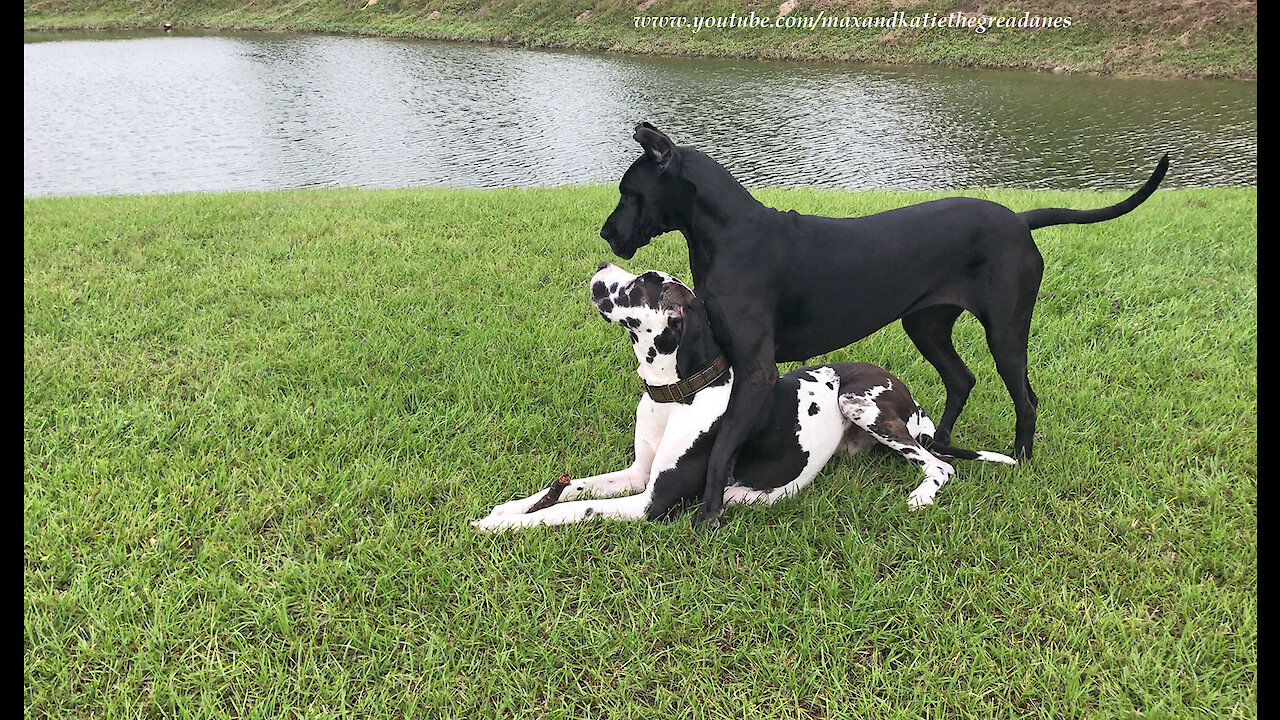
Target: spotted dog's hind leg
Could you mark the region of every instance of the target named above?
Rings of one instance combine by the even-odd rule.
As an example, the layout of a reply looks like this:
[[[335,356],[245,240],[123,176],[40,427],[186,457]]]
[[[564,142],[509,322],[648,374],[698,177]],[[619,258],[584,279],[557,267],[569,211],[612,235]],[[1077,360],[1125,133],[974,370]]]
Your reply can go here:
[[[920,405],[916,402],[914,413],[907,420],[907,428],[912,437],[928,449],[933,445],[936,432],[935,425]]]
[[[812,483],[816,473],[812,473],[800,477],[782,486],[769,490],[758,490],[739,485],[731,485],[725,488],[724,501],[726,505],[741,504],[753,504],[757,503],[772,505],[781,500],[795,495]]]
[[[908,508],[914,510],[931,505],[937,492],[954,474],[955,470],[951,465],[937,458],[918,442],[909,423],[919,432],[923,413],[917,408],[917,414],[906,420],[886,411],[876,401],[879,396],[892,388],[892,382],[887,380],[884,385],[874,387],[861,394],[844,394],[839,399],[840,411],[849,420],[860,427],[878,442],[896,451],[912,462],[920,466],[926,478],[908,497]]]
[[[874,432],[871,434],[880,442],[895,450],[911,461],[919,465],[927,478],[909,494],[908,499],[908,509],[915,510],[931,505],[937,493],[955,473],[953,466],[939,459],[923,447],[906,433],[904,424],[903,431],[884,436]]]

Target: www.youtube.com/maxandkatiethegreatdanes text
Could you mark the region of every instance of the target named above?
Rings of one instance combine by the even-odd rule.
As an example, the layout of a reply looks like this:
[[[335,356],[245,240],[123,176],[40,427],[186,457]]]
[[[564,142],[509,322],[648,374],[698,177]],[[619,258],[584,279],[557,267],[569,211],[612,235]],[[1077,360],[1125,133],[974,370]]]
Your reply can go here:
[[[789,15],[786,6],[793,3],[783,3],[783,13],[775,17],[758,14],[754,11],[744,14],[733,13],[715,16],[634,16],[634,27],[660,29],[668,28],[687,29],[696,34],[703,29],[735,29],[740,28],[817,30],[822,29],[895,29],[899,28],[940,29],[962,29],[981,34],[992,28],[1038,29],[1071,27],[1072,18],[1068,16],[1036,16],[1027,11],[1021,15],[995,16],[972,14],[956,11],[948,14],[926,13],[910,16],[900,11],[887,16],[850,16],[830,15],[821,10],[815,15]]]

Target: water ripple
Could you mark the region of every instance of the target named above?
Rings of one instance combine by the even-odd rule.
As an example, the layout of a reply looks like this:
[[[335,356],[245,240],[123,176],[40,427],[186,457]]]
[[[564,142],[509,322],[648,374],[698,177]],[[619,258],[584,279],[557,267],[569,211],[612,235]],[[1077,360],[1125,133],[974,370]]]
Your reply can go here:
[[[973,187],[1127,188],[1144,178],[1162,152],[1173,153],[1170,186],[1257,185],[1256,83],[1088,78],[1027,73],[608,56],[386,39],[274,35],[170,36],[111,39],[24,43],[24,195],[150,193],[341,186],[394,187],[429,185],[487,187],[615,182],[639,150],[630,137],[634,123],[644,119],[715,157],[748,186],[945,189]]]

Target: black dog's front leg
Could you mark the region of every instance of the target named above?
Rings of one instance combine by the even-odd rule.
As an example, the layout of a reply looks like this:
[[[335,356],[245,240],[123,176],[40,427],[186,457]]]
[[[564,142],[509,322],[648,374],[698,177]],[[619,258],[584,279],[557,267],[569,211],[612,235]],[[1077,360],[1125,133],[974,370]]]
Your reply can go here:
[[[748,369],[734,368],[734,384],[725,414],[722,419],[709,457],[703,507],[694,524],[711,528],[718,527],[723,507],[724,493],[727,481],[739,452],[750,434],[777,380],[776,364],[764,369],[758,366]]]
[[[772,389],[778,378],[772,329],[767,323],[749,320],[771,317],[763,308],[739,302],[729,304],[735,308],[730,316],[723,311],[723,301],[714,307],[709,302],[707,308],[713,334],[724,350],[733,370],[733,388],[709,456],[703,508],[694,523],[700,526],[716,528],[722,511],[725,487],[739,453],[772,395]]]

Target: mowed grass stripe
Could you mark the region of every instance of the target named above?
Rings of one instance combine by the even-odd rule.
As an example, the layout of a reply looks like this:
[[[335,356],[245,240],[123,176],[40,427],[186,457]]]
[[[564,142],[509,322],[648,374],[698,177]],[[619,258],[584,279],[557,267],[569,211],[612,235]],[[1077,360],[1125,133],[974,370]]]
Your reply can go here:
[[[1254,717],[1257,713],[1257,316],[1256,189],[1162,190],[1133,214],[1104,224],[1036,231],[1047,267],[1031,335],[1031,380],[1041,399],[1036,460],[1016,468],[964,462],[933,508],[908,514],[904,496],[918,482],[917,469],[888,454],[837,459],[803,495],[770,508],[734,508],[719,532],[694,533],[687,514],[668,524],[590,524],[495,537],[473,533],[467,524],[497,503],[536,490],[562,471],[582,476],[629,465],[634,407],[641,389],[626,337],[595,315],[585,282],[608,251],[596,233],[617,197],[608,186],[518,190],[359,190],[24,200],[24,707],[28,716],[751,717]],[[1013,412],[974,318],[963,317],[955,343],[979,379],[954,438],[968,448],[1008,450]],[[943,402],[942,384],[896,325],[823,359],[875,361],[903,378],[936,418]],[[940,194],[779,190],[756,193],[771,206],[834,216],[873,213]],[[1126,193],[973,191],[1014,208],[1104,206]],[[623,266],[689,275],[682,238],[663,236]]]

